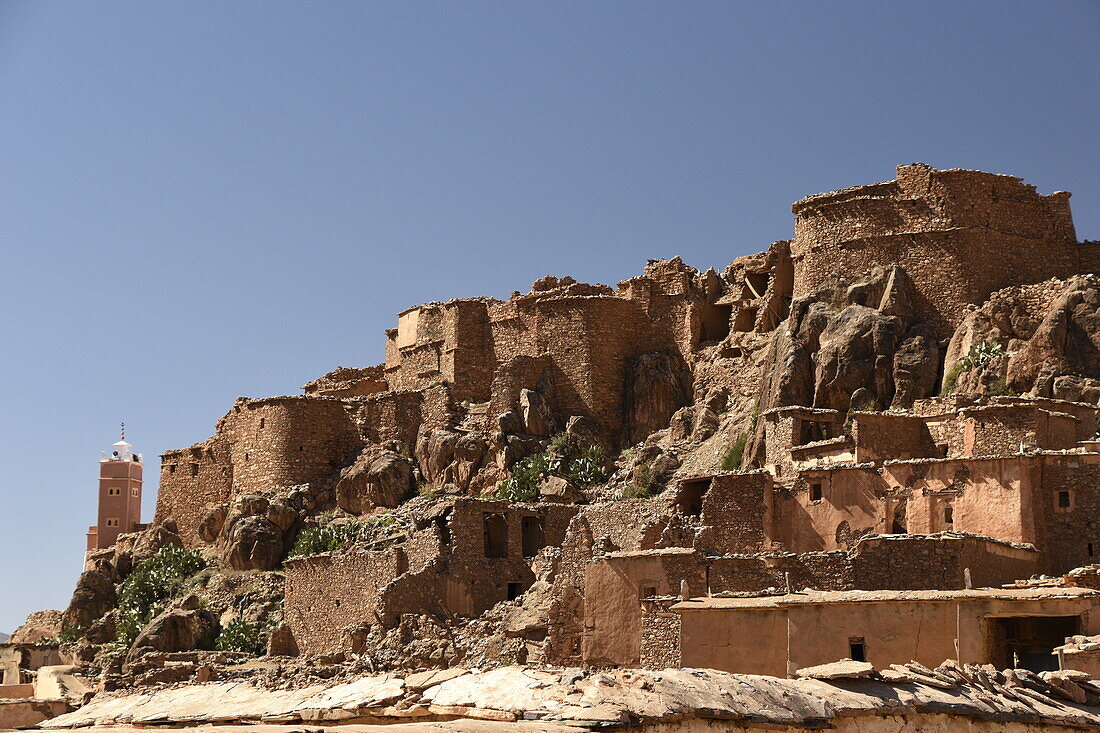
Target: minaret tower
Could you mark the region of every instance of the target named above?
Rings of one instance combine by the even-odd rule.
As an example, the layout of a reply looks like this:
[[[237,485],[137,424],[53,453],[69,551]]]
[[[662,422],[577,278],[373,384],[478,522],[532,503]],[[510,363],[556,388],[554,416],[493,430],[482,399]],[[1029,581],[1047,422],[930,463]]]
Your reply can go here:
[[[101,451],[99,479],[98,514],[97,525],[90,527],[87,536],[87,551],[112,547],[119,534],[132,532],[139,528],[141,517],[141,503],[143,455],[133,453],[131,444],[125,441],[125,428],[123,423],[120,440],[113,444],[110,454]]]

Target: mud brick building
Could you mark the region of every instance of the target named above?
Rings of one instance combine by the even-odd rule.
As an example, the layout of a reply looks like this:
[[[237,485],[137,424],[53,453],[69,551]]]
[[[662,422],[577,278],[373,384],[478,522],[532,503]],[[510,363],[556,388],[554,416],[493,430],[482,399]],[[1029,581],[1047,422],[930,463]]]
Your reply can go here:
[[[753,650],[736,642],[758,618],[834,618],[858,608],[868,624],[911,631],[899,618],[936,620],[950,608],[970,615],[964,640],[947,628],[918,651],[930,659],[959,641],[972,661],[1001,659],[1004,644],[975,651],[976,635],[992,639],[986,619],[1060,612],[1080,619],[1073,633],[1094,633],[1090,593],[1034,590],[992,596],[984,590],[1042,573],[1059,575],[1095,562],[1100,549],[1100,277],[1100,244],[1077,241],[1066,192],[1043,195],[1013,176],[899,165],[895,180],[806,197],[793,205],[794,237],[715,269],[699,271],[677,259],[649,261],[640,275],[610,286],[547,276],[505,300],[481,297],[407,307],[387,334],[384,364],[336,369],[306,384],[303,395],[237,400],[207,441],[163,454],[155,525],[173,528],[186,546],[205,548],[234,570],[286,570],[286,625],[301,654],[363,652],[362,643],[419,615],[453,626],[519,613],[527,659],[565,664],[696,664],[752,672]],[[389,514],[407,528],[391,538],[330,553],[285,559],[302,528]],[[761,668],[774,675],[850,650],[831,637],[805,658],[786,656],[784,638],[761,635]],[[576,487],[561,469],[563,441],[606,456],[604,481]],[[499,499],[498,486],[537,457],[558,472],[536,476],[534,490],[544,501],[513,503]]]

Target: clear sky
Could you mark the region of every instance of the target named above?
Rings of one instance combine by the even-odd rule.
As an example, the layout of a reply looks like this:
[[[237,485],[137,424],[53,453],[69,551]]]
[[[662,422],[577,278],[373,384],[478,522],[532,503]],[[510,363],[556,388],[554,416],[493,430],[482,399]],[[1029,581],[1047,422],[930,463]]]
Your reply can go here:
[[[379,363],[397,311],[421,302],[523,290],[545,273],[610,284],[638,273],[648,258],[681,255],[690,265],[715,268],[791,235],[790,203],[808,194],[893,178],[895,164],[917,161],[1020,175],[1043,192],[1070,190],[1079,238],[1100,239],[1100,2],[640,2],[198,2],[142,2],[0,2],[0,204],[3,340],[0,436],[8,456],[0,485],[0,630],[11,631],[32,609],[65,608],[81,566],[85,531],[95,518],[97,455],[115,440],[119,421],[147,463],[146,519],[151,518],[159,452],[204,440],[237,396],[286,394],[335,367]]]

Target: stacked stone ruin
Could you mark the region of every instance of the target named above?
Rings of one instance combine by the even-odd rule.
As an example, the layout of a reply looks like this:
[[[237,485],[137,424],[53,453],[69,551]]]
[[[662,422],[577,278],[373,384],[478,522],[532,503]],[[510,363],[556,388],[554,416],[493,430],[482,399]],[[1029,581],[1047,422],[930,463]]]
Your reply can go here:
[[[207,441],[163,454],[154,524],[235,570],[285,570],[285,628],[277,635],[282,650],[305,654],[360,652],[414,615],[457,626],[483,616],[525,661],[625,665],[673,663],[677,617],[668,609],[681,598],[792,591],[949,590],[1001,585],[1038,574],[1058,575],[1097,561],[1100,546],[1100,445],[1095,440],[1100,399],[1099,245],[1077,241],[1065,192],[1043,196],[1014,176],[900,165],[893,181],[811,196],[794,204],[795,238],[703,273],[676,259],[649,261],[642,274],[612,287],[547,276],[506,300],[471,298],[408,308],[387,335],[384,365],[338,369],[304,386],[304,395],[238,400]],[[544,486],[543,501],[512,504],[493,495],[518,462],[545,449],[563,433],[608,455],[609,480],[596,488]],[[395,535],[341,552],[285,559],[296,535],[325,512],[346,518],[391,512],[408,520]]]

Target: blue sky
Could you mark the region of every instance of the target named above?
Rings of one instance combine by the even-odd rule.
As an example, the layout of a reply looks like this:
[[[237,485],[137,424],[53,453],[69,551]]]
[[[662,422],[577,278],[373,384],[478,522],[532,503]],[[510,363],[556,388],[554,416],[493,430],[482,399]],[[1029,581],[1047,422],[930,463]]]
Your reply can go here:
[[[0,535],[0,630],[11,631],[32,609],[65,607],[81,565],[85,530],[94,519],[98,452],[115,440],[119,421],[148,462],[146,517],[151,517],[158,453],[205,439],[236,397],[285,394],[334,367],[379,363],[397,311],[421,302],[477,295],[506,296],[548,273],[610,283],[635,275],[649,258],[678,255],[697,267],[719,266],[791,235],[790,204],[804,195],[892,178],[895,164],[917,161],[1020,175],[1043,192],[1070,190],[1079,238],[1100,239],[1100,2],[572,2],[190,2],[0,2],[0,245],[4,252],[0,301],[5,320],[0,437],[7,448]]]

